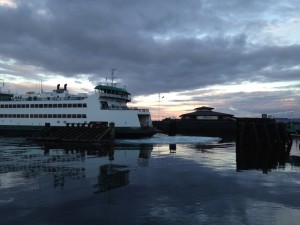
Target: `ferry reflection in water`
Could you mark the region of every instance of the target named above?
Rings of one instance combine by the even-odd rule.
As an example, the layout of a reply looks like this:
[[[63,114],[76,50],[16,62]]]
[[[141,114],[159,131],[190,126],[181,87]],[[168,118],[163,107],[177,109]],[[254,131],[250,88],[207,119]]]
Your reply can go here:
[[[138,166],[143,166],[147,165],[147,160],[150,156],[153,145],[140,145],[127,151],[122,149],[120,153],[127,153],[118,155],[118,159],[115,161],[115,146],[110,144],[102,145],[68,145],[64,146],[51,144],[42,144],[40,149],[39,146],[21,146],[14,149],[10,148],[0,151],[0,174],[4,175],[1,180],[0,187],[5,185],[5,176],[10,176],[7,174],[19,174],[19,179],[39,179],[51,175],[53,179],[53,187],[63,187],[66,181],[69,179],[75,180],[89,178],[94,178],[98,182],[92,186],[96,189],[95,193],[109,190],[115,188],[124,186],[129,184],[129,172]],[[100,168],[94,170],[95,166]],[[18,182],[14,184],[18,187]]]
[[[247,161],[254,162],[256,157],[244,153],[241,158],[236,156],[236,143],[231,141],[225,142],[217,138],[173,136],[175,137],[159,136],[148,139],[116,141],[114,145],[80,146],[39,145],[27,142],[22,139],[0,139],[0,207],[1,225],[34,224],[116,224],[156,224],[160,225],[183,224],[189,225],[200,224],[230,224],[237,225],[284,224],[295,225],[300,223],[300,193],[299,189],[300,171],[300,162],[299,140],[294,140],[292,147],[282,160],[274,161],[267,169],[268,174],[262,173],[267,168],[250,166]]]

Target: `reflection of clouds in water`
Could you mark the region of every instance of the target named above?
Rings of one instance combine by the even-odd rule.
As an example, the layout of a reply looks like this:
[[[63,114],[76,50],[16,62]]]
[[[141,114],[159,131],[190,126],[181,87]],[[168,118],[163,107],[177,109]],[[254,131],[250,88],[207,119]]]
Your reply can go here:
[[[15,198],[11,198],[7,199],[3,200],[4,199],[0,200],[0,204],[3,203],[9,203],[15,200],[13,199]]]
[[[175,136],[170,136],[162,134],[157,134],[150,138],[136,139],[119,139],[115,140],[116,143],[135,144],[207,144],[216,143],[220,141],[220,138],[212,137],[192,136],[179,136],[181,135]]]

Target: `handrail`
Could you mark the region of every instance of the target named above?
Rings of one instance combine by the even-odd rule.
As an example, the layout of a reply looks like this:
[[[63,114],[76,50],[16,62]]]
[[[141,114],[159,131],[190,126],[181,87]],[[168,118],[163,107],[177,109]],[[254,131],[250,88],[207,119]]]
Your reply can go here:
[[[126,107],[120,107],[114,106],[116,107],[112,107],[100,108],[103,110],[130,110],[134,111],[135,110],[141,112],[149,112],[149,109],[141,109],[134,107],[130,108]]]
[[[77,96],[79,97],[53,97],[37,98],[33,97],[29,98],[13,98],[9,100],[0,100],[0,102],[4,101],[13,102],[32,101],[56,101],[73,100],[82,100],[88,97]]]

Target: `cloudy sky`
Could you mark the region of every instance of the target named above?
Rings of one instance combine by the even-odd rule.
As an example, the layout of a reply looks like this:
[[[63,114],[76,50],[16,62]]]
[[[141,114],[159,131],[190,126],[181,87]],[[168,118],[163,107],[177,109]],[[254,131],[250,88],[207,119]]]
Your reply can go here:
[[[12,92],[20,92],[28,87],[37,88],[39,82],[43,80],[43,90],[55,89],[57,83],[68,83],[69,91],[82,92],[92,91],[94,86],[110,75],[112,68],[118,69],[114,72],[122,86],[126,86],[132,97],[132,106],[149,107],[154,119],[180,115],[203,105],[214,107],[216,111],[229,113],[239,116],[251,116],[260,117],[263,112],[278,117],[300,117],[300,0],[253,0],[249,1],[241,0],[125,0],[0,0],[0,79],[6,83],[2,90],[8,89]]]

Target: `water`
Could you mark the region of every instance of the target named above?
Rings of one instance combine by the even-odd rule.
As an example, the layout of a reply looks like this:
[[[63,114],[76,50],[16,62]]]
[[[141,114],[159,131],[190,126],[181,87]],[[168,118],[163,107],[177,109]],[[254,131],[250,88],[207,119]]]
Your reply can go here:
[[[156,135],[152,138],[136,140],[116,140],[115,145],[97,146],[85,146],[39,145],[27,141],[21,138],[0,138],[0,207],[1,225],[28,224],[48,225],[53,224],[123,224],[161,224],[165,225],[172,224],[247,224],[251,225],[266,224],[299,224],[300,216],[300,161],[299,140],[294,140],[288,161],[283,165],[277,165],[266,173],[261,170],[249,170],[237,171],[236,166],[235,142],[225,141],[218,138]]]

